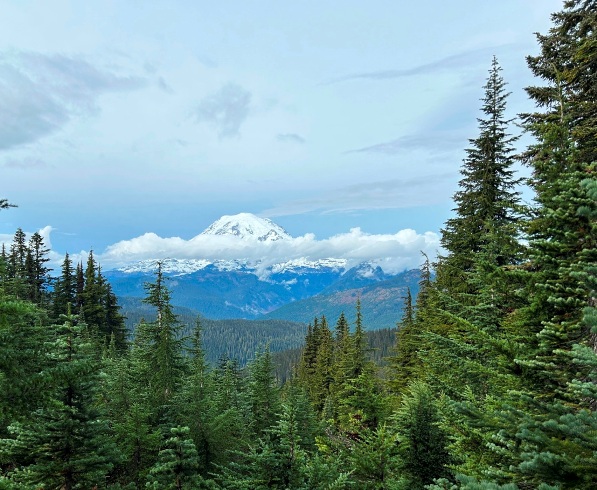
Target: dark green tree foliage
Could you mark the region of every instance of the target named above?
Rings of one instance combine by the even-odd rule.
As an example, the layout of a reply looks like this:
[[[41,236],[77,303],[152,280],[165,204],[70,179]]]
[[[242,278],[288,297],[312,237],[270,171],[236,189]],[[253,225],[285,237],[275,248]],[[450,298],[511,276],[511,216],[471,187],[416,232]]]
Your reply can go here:
[[[440,287],[460,291],[467,281],[463,273],[474,271],[475,265],[475,255],[483,250],[490,240],[497,242],[496,248],[499,252],[495,259],[498,266],[512,264],[519,259],[521,248],[517,240],[517,229],[519,196],[515,188],[517,183],[512,168],[514,161],[513,143],[518,139],[507,134],[510,121],[505,118],[506,102],[509,94],[505,90],[506,85],[500,73],[501,68],[494,56],[487,81],[482,106],[483,118],[479,118],[479,137],[470,140],[471,148],[467,149],[467,156],[461,169],[462,179],[459,184],[460,188],[454,196],[456,216],[448,220],[442,232],[441,245],[448,251],[448,255],[442,258],[437,273],[437,282]]]
[[[47,303],[48,297],[48,287],[51,281],[49,275],[51,270],[45,265],[49,260],[47,256],[49,250],[45,246],[42,236],[36,231],[27,242],[26,234],[19,227],[15,234],[8,254],[3,246],[2,258],[0,258],[0,279],[5,293],[10,294],[19,299],[25,299],[40,305]]]
[[[49,273],[53,270],[46,266],[50,259],[47,256],[50,251],[45,245],[43,238],[37,231],[30,238],[28,247],[31,265],[27,268],[28,270],[29,295],[31,301],[37,304],[45,304],[48,300],[48,287],[50,283]]]
[[[211,406],[209,397],[213,389],[202,345],[202,330],[200,322],[197,318],[188,350],[189,360],[188,374],[184,379],[179,393],[174,403],[178,408],[178,418],[181,424],[189,428],[189,435],[193,441],[197,450],[199,469],[202,474],[206,474],[212,459],[212,445],[218,444],[213,439],[210,422],[210,410]]]
[[[5,245],[3,242],[0,252],[0,295],[4,296],[9,293],[9,260]]]
[[[62,315],[67,314],[69,308],[74,311],[76,308],[76,278],[72,262],[68,253],[66,253],[61,268],[61,274],[56,280],[54,284],[54,289],[52,297],[53,311],[54,318],[58,318]]]
[[[262,352],[258,352],[255,360],[250,363],[248,384],[251,419],[251,428],[257,438],[262,437],[267,429],[271,428],[275,424],[279,410],[279,403],[280,399],[278,386],[273,374],[274,370],[271,354],[268,347]]]
[[[46,343],[48,339],[48,333],[46,328],[43,324],[44,314],[39,308],[28,302],[12,299],[8,299],[0,293],[0,394],[0,437],[6,436],[6,428],[12,422],[25,420],[30,413],[41,406],[45,397],[44,380],[42,373],[48,362]]]
[[[319,333],[318,337],[319,341],[314,372],[312,380],[308,383],[314,404],[318,412],[323,411],[324,406],[330,397],[330,387],[333,381],[333,360],[334,340],[326,319],[322,316],[319,326]]]
[[[16,205],[9,203],[7,199],[0,199],[0,210],[2,209],[6,209],[12,207],[17,207]]]
[[[8,270],[10,281],[10,293],[18,299],[28,299],[27,271],[26,262],[28,249],[27,247],[26,236],[22,229],[18,228],[14,236],[13,241],[10,247],[9,264]]]
[[[356,487],[360,489],[383,490],[397,489],[399,476],[398,438],[396,432],[385,424],[381,424],[376,429],[365,432],[360,440],[350,446],[345,456],[351,466],[354,470],[351,476],[356,482]]]
[[[145,284],[146,297],[143,301],[156,309],[156,320],[152,322],[142,322],[137,329],[134,349],[140,363],[141,375],[147,384],[152,407],[158,420],[165,416],[169,404],[179,388],[184,370],[182,328],[173,312],[170,300],[170,292],[165,283],[161,268],[161,263],[158,261],[155,282]]]
[[[392,370],[392,376],[389,383],[392,390],[400,395],[415,377],[420,368],[420,361],[417,355],[418,350],[421,346],[422,339],[417,332],[417,326],[420,326],[415,321],[415,317],[414,310],[410,288],[407,288],[407,295],[404,299],[404,306],[402,318],[398,325],[396,336],[395,354],[390,359]]]
[[[90,488],[103,485],[118,456],[110,435],[107,421],[96,405],[96,391],[99,384],[100,372],[84,326],[74,325],[74,317],[69,317],[63,325],[52,326],[53,344],[48,353],[50,366],[45,373],[49,400],[40,408],[35,411],[31,419],[15,423],[8,428],[13,437],[2,440],[1,448],[2,460],[14,462],[8,479],[31,485],[63,489]]]
[[[366,336],[363,323],[363,318],[361,310],[361,302],[359,297],[356,304],[356,311],[355,328],[353,340],[353,358],[352,373],[353,377],[359,376],[365,367],[367,362],[367,351],[368,349]]]
[[[167,440],[163,449],[160,450],[158,460],[149,472],[148,479],[147,488],[159,490],[164,490],[168,489],[177,490],[191,490],[205,488],[202,484],[203,480],[198,473],[198,464],[197,451],[193,442],[189,435],[189,427],[175,427],[171,429],[171,435]]]
[[[440,415],[437,404],[429,387],[421,383],[414,383],[409,388],[409,392],[402,400],[402,405],[396,415],[395,421],[397,436],[399,443],[398,451],[400,457],[399,468],[404,487],[415,490],[422,489],[427,485],[432,483],[434,479],[450,475],[449,467],[451,459],[447,449],[448,441],[447,437],[440,425]]]
[[[594,380],[597,376],[597,360],[594,335],[595,275],[597,252],[595,174],[595,136],[597,129],[595,118],[595,65],[597,58],[594,35],[597,25],[597,7],[594,2],[567,1],[562,11],[553,16],[554,25],[546,36],[538,36],[542,54],[528,60],[532,71],[547,82],[547,86],[527,89],[530,96],[544,112],[526,115],[524,122],[537,139],[537,144],[530,148],[527,156],[533,169],[532,184],[536,192],[538,207],[529,229],[533,268],[531,302],[527,312],[527,324],[537,339],[517,361],[524,367],[524,389],[521,396],[522,408],[510,411],[518,420],[516,433],[504,428],[501,442],[507,447],[514,446],[513,478],[522,485],[536,485],[547,481],[565,488],[589,489],[597,485],[595,450],[594,433],[596,425]]]
[[[83,305],[84,299],[85,277],[84,271],[82,263],[78,263],[76,269],[75,275],[76,285],[76,311],[80,311]]]
[[[214,465],[223,466],[232,460],[237,459],[232,451],[245,449],[251,433],[248,421],[250,417],[246,380],[242,375],[236,361],[228,359],[222,359],[217,367],[209,375],[208,380],[212,388],[210,393],[207,417],[209,421],[209,432],[206,445],[198,447],[204,460],[203,468],[210,471]]]
[[[85,321],[90,327],[95,327],[99,339],[103,333],[104,327],[103,308],[102,301],[104,280],[101,276],[98,265],[94,257],[93,251],[90,251],[88,257],[84,275],[84,283],[83,290],[81,295],[82,299],[82,314]]]

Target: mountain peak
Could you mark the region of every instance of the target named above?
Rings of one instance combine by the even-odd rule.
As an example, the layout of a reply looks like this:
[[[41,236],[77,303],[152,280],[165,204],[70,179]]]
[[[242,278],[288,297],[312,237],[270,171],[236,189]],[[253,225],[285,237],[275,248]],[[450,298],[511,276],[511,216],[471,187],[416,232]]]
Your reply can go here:
[[[290,239],[291,237],[283,228],[270,220],[265,218],[261,218],[251,213],[241,213],[234,215],[227,215],[223,216],[217,220],[201,233],[201,235],[233,235],[245,240],[255,240],[263,242],[271,242],[283,239]]]

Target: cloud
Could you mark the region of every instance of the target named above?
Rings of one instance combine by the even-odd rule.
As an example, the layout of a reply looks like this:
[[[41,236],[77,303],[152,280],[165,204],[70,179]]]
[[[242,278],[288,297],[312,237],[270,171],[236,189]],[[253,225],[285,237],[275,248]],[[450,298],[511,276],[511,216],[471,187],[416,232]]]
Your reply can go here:
[[[153,233],[148,233],[130,240],[121,241],[108,247],[97,259],[105,266],[120,267],[141,260],[170,258],[189,259],[224,260],[242,259],[254,263],[259,263],[260,272],[265,274],[265,269],[272,265],[298,259],[316,260],[330,258],[345,259],[349,268],[365,261],[372,261],[378,264],[388,272],[396,272],[409,268],[417,267],[420,263],[420,252],[423,251],[432,257],[436,255],[439,245],[439,236],[434,232],[419,233],[411,229],[401,230],[394,234],[367,234],[359,228],[353,228],[347,233],[339,234],[327,239],[319,240],[312,234],[274,242],[246,241],[233,236],[199,235],[189,240],[185,240],[178,237],[163,238]]]
[[[394,155],[401,152],[412,150],[426,150],[440,153],[457,149],[462,147],[467,141],[460,132],[454,131],[437,131],[424,134],[416,134],[405,136],[389,141],[347,151],[346,154],[355,153],[373,153],[389,155]]]
[[[288,202],[273,208],[263,211],[268,216],[284,216],[315,212],[326,214],[358,211],[359,210],[374,210],[406,208],[439,203],[449,199],[453,191],[451,186],[458,179],[458,175],[455,171],[414,177],[410,178],[401,178],[355,184],[328,191],[318,196]]]
[[[26,170],[31,169],[49,167],[49,165],[44,161],[40,159],[36,158],[27,157],[22,159],[9,159],[5,162],[3,166],[7,168],[18,168]]]
[[[204,98],[198,105],[193,113],[194,118],[198,122],[205,122],[215,127],[220,138],[239,136],[241,124],[248,118],[251,100],[251,93],[240,86],[232,83],[225,85],[217,92]]]
[[[280,142],[286,143],[305,144],[306,140],[304,138],[297,134],[293,133],[281,133],[276,136],[276,140]]]
[[[37,140],[60,129],[69,122],[74,115],[97,110],[96,100],[102,93],[134,90],[144,85],[144,80],[136,77],[122,76],[97,68],[80,57],[57,54],[48,55],[32,52],[12,51],[0,53],[0,150],[14,148]]]
[[[160,76],[158,79],[157,84],[160,89],[161,90],[165,93],[169,94],[173,94],[175,92],[174,91],[170,85],[166,82],[164,78]]]
[[[329,81],[325,84],[330,84],[353,80],[363,79],[376,80],[384,80],[402,78],[420,75],[427,75],[434,74],[440,71],[457,69],[470,66],[481,61],[488,62],[491,55],[509,45],[502,45],[493,47],[481,48],[462,52],[433,61],[408,68],[383,70],[367,72],[356,73],[337,78]]]

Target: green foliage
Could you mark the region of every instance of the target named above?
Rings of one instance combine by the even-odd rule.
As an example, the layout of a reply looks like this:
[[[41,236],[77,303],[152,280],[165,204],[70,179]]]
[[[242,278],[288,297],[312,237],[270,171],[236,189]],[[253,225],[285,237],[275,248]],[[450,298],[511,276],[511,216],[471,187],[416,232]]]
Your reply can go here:
[[[369,358],[380,357],[394,330],[368,334],[363,315],[375,301],[374,286],[362,288],[353,329],[338,297],[326,296],[339,314],[333,332],[323,316],[307,327],[304,348],[296,352],[297,366],[290,369],[291,356],[286,356],[286,384],[280,387],[269,348],[262,350],[243,368],[263,336],[287,327],[289,331],[277,337],[275,350],[297,345],[306,328],[299,324],[196,321],[193,314],[186,327],[175,314],[159,263],[155,281],[146,285],[146,320],[132,314],[137,325],[133,345],[128,350],[120,308],[92,253],[75,270],[67,254],[51,294],[43,237],[17,230],[9,250],[3,247],[0,260],[0,488],[163,488],[319,490],[348,489],[589,490],[597,486],[597,178],[597,96],[595,79],[597,7],[589,0],[567,0],[547,35],[538,35],[541,52],[528,60],[531,69],[546,85],[527,89],[540,111],[523,116],[525,127],[537,140],[524,154],[536,199],[525,227],[528,248],[519,242],[521,216],[512,165],[514,139],[508,133],[505,84],[495,58],[486,84],[478,137],[470,141],[455,202],[455,216],[447,222],[441,236],[446,255],[438,260],[435,279],[428,258],[423,265],[416,303],[407,289],[391,301],[405,305],[390,368],[379,370]],[[230,340],[242,338],[238,347],[212,367],[210,356]],[[50,325],[49,319],[63,318],[64,324]],[[370,353],[367,338],[380,349]],[[70,311],[81,312],[80,324]]]
[[[160,450],[157,462],[151,469],[147,478],[148,479],[147,488],[159,490],[164,490],[168,489],[177,490],[187,490],[205,488],[202,484],[202,479],[198,473],[198,464],[197,451],[193,442],[189,437],[189,427],[175,427],[170,430],[171,435],[165,443],[164,447]]]
[[[421,383],[414,383],[409,388],[409,392],[402,400],[402,404],[395,416],[395,421],[400,461],[399,466],[400,474],[406,488],[415,489],[423,489],[425,485],[432,483],[434,479],[444,477],[450,474],[449,466],[451,462],[451,457],[447,450],[448,441],[447,436],[440,425],[440,414],[437,404],[429,387]]]
[[[48,352],[48,368],[44,374],[48,391],[48,401],[33,412],[32,417],[22,422],[15,422],[8,428],[12,437],[2,440],[0,455],[3,461],[11,463],[12,469],[8,475],[10,480],[20,483],[69,489],[80,488],[90,488],[96,485],[102,485],[110,471],[119,458],[115,445],[111,439],[107,420],[96,405],[96,392],[100,375],[96,359],[90,349],[91,345],[85,335],[85,326],[76,326],[72,317],[62,325],[52,326],[53,340]]]
[[[47,347],[48,337],[48,330],[43,326],[44,312],[31,303],[13,299],[6,299],[0,296],[0,394],[0,437],[5,436],[7,427],[12,422],[23,420],[33,411],[42,405],[45,395],[43,370],[48,367],[49,360]]]

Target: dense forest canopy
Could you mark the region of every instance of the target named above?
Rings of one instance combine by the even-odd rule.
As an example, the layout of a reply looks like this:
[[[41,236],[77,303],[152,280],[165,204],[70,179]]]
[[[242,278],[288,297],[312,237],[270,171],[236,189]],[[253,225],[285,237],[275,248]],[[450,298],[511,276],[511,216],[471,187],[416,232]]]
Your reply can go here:
[[[0,489],[87,489],[91,488],[218,489],[591,489],[597,488],[597,41],[597,4],[591,0],[567,0],[548,33],[537,35],[540,53],[527,59],[538,84],[526,90],[537,111],[521,115],[521,124],[535,141],[516,155],[515,123],[505,117],[509,93],[498,59],[491,60],[478,120],[478,134],[469,140],[453,211],[442,232],[443,255],[433,264],[425,257],[417,297],[408,292],[394,347],[382,358],[371,351],[359,302],[355,303],[356,321],[350,325],[344,313],[335,318],[315,317],[306,330],[303,347],[292,354],[283,385],[276,380],[273,354],[264,346],[244,368],[235,358],[223,357],[214,365],[206,361],[201,321],[186,326],[176,314],[160,266],[146,288],[145,302],[154,314],[137,322],[132,339],[127,338],[122,311],[92,252],[85,264],[73,264],[67,254],[55,282],[50,279],[46,246],[38,233],[28,238],[21,229],[0,255]],[[521,203],[514,163],[519,160],[530,167],[534,202],[529,207]],[[9,201],[0,199],[1,213],[10,213]],[[388,330],[377,338],[380,350],[387,342]]]

